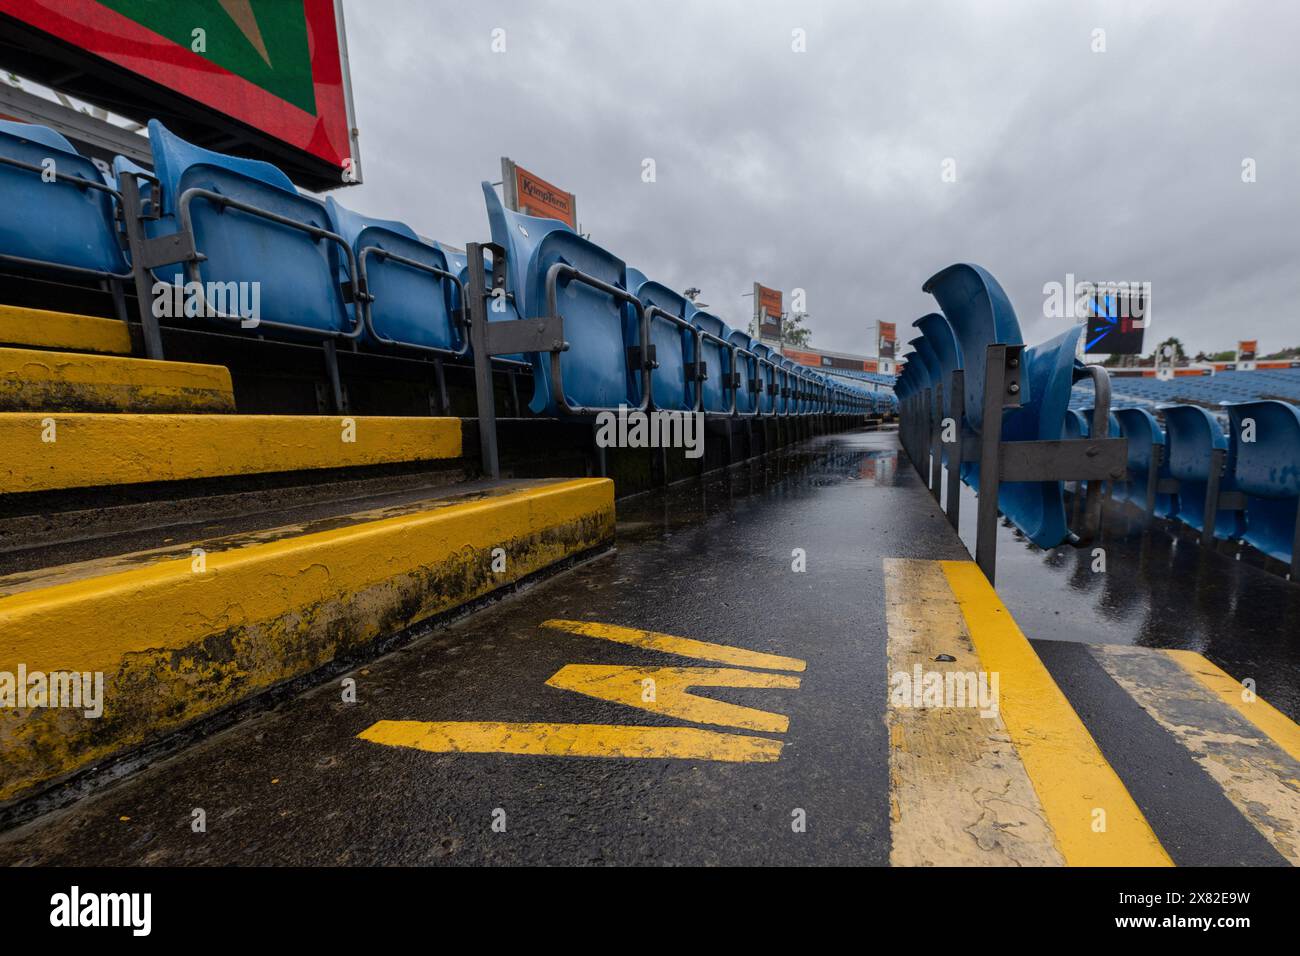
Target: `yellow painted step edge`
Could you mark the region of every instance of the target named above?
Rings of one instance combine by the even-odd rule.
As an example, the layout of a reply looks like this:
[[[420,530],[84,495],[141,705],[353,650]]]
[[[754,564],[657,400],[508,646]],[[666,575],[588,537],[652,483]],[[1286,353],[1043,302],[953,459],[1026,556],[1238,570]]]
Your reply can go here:
[[[133,349],[127,325],[121,320],[6,305],[0,305],[0,344],[124,355],[129,355]]]
[[[461,421],[454,418],[184,414],[24,413],[0,413],[0,445],[7,453],[0,461],[0,493],[16,493],[329,468],[450,459],[461,456]]]
[[[97,411],[102,408],[125,412],[157,410],[175,412],[234,412],[235,406],[231,376],[226,366],[153,360],[69,352],[44,351],[0,347],[0,409],[54,411],[62,403]]]

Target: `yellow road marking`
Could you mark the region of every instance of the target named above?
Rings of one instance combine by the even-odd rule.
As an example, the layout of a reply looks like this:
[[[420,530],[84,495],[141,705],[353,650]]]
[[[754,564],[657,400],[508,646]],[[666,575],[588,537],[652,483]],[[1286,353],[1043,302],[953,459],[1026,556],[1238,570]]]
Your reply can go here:
[[[732,668],[684,667],[645,667],[610,665],[571,664],[565,666],[547,681],[547,685],[697,723],[713,724],[773,733],[784,733],[788,728],[788,718],[784,715],[710,699],[689,693],[689,687],[799,688],[801,679],[783,674],[763,673]]]
[[[543,622],[542,626],[646,649],[725,664],[771,670],[804,671],[807,663],[802,660],[656,632],[593,622],[554,619]]]
[[[13,413],[0,413],[0,447],[9,452],[0,459],[0,492],[26,492],[73,488],[455,458],[461,454],[461,422],[456,418],[269,415],[61,413]]]
[[[0,305],[0,342],[13,345],[127,355],[132,349],[128,326],[121,320],[5,305]]]
[[[659,758],[696,759],[730,762],[776,762],[784,745],[780,740],[684,727],[657,727],[556,723],[384,721],[377,722],[358,735],[363,739],[380,744],[412,748],[430,752],[502,753],[533,756]]]
[[[1202,655],[1191,651],[1167,649],[1163,652],[1176,661],[1197,680],[1259,729],[1281,749],[1295,760],[1300,761],[1300,726],[1257,695],[1249,703],[1242,698],[1243,686]]]
[[[1045,813],[999,715],[981,716],[978,705],[922,707],[891,692],[886,716],[890,742],[891,864],[906,866],[1028,866],[1064,864]],[[898,675],[911,676],[918,664],[927,672],[973,674],[983,671],[955,597],[938,562],[889,558],[884,563],[888,633],[888,674],[892,687]],[[935,662],[940,653],[955,657],[953,662]]]
[[[1137,805],[999,598],[972,561],[943,561],[942,568],[962,610],[974,646],[985,669],[1000,673],[1000,712],[1056,836],[1058,846],[1068,865],[1103,866],[1167,866],[1173,864]],[[1105,830],[1095,830],[1096,811],[1104,811]]]
[[[1192,652],[1170,652],[1140,647],[1100,645],[1089,648],[1108,674],[1163,728],[1184,747],[1201,768],[1218,784],[1224,795],[1281,855],[1294,865],[1300,865],[1300,763],[1250,719],[1249,708],[1259,705],[1258,699],[1241,713],[1223,693],[1232,679]],[[1209,685],[1197,674],[1218,671],[1217,688]]]

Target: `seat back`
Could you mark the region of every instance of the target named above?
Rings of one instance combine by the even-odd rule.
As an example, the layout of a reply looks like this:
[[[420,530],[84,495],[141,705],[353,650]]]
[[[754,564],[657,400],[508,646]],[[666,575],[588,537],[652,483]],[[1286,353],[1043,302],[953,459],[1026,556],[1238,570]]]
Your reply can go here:
[[[535,389],[530,407],[535,413],[557,414],[579,409],[597,410],[639,405],[642,398],[636,375],[628,366],[628,349],[640,341],[635,310],[605,291],[566,276],[556,283],[556,308],[564,321],[564,335],[569,350],[557,354],[561,384],[552,383],[551,353],[532,353]],[[506,289],[520,318],[542,318],[548,316],[547,278],[552,266],[565,265],[624,291],[628,288],[625,262],[575,233],[568,225],[558,220],[529,216],[506,209],[490,182],[482,183],[493,242],[506,250]]]
[[[1235,490],[1233,443],[1213,415],[1199,406],[1179,404],[1160,406],[1165,418],[1170,475],[1180,482],[1174,517],[1199,531],[1205,528],[1205,498],[1212,461],[1212,449],[1223,449],[1226,455],[1224,472],[1220,479],[1220,491]],[[1226,540],[1239,538],[1244,529],[1238,512],[1220,511],[1215,522],[1214,536]]]
[[[1121,408],[1113,413],[1118,423],[1121,436],[1127,440],[1127,468],[1128,480],[1116,486],[1115,497],[1140,503],[1145,506],[1147,483],[1152,456],[1156,448],[1163,449],[1166,443],[1164,430],[1154,415],[1144,408]],[[1164,493],[1156,495],[1154,513],[1160,517],[1169,517],[1173,512],[1175,504],[1172,496]],[[1167,461],[1163,461],[1158,470],[1158,479],[1171,478]]]
[[[695,337],[691,330],[656,312],[651,313],[649,319],[650,339],[655,348],[657,367],[652,372],[652,394],[656,408],[675,411],[693,411],[698,405],[698,384],[686,373],[695,356]],[[648,280],[639,272],[628,269],[630,291],[640,299],[644,307],[652,307],[685,322],[692,306],[686,298],[663,284]]]
[[[937,383],[942,385],[944,394],[943,403],[944,414],[950,414],[952,406],[951,385],[953,371],[962,367],[960,351],[951,327],[946,318],[941,313],[930,313],[914,321],[913,326],[919,330],[928,345],[938,367]]]
[[[753,350],[759,359],[759,373],[760,377],[759,408],[760,412],[765,415],[773,414],[778,406],[779,396],[772,393],[771,387],[775,386],[779,387],[779,377],[775,364],[776,355],[771,348],[761,343],[755,343]]]
[[[707,377],[702,384],[703,409],[708,412],[725,413],[731,409],[731,390],[725,386],[726,377],[732,373],[732,359],[730,347],[715,340],[726,343],[731,331],[720,318],[710,313],[694,309],[688,318],[699,329],[713,337],[701,340],[700,347]]]
[[[1259,550],[1285,563],[1292,562],[1298,503],[1300,499],[1300,408],[1284,401],[1262,400],[1227,405],[1231,432],[1236,441],[1236,454],[1234,475],[1236,487],[1247,495],[1244,539]]]
[[[923,290],[934,296],[951,327],[957,347],[957,359],[964,372],[966,422],[976,432],[981,432],[984,417],[983,400],[986,349],[990,344],[1024,344],[1016,314],[1005,292],[993,276],[980,266],[960,263],[948,267],[931,277],[923,286]],[[1030,397],[1023,393],[1026,384],[1022,377],[1022,394],[1026,400]]]
[[[55,177],[44,179],[41,173],[0,162],[0,255],[46,264],[51,270],[69,270],[124,277],[129,273],[115,222],[116,202],[111,192]],[[49,127],[0,120],[0,156],[87,182],[105,186],[104,177],[94,163],[79,154],[68,140]],[[44,267],[10,261],[9,266],[25,272],[44,272]]]
[[[225,207],[199,195],[187,201],[197,251],[205,258],[196,267],[203,283],[259,283],[260,314],[268,320],[318,334],[360,333],[360,328],[348,313],[337,278],[348,262],[347,253],[338,243],[237,208]],[[202,189],[314,229],[333,231],[324,204],[298,193],[290,179],[273,164],[229,156],[196,146],[172,134],[156,120],[149,121],[149,135],[159,187],[160,217],[144,224],[150,237],[172,234],[181,229],[181,202],[188,190]],[[186,277],[180,263],[154,269],[155,277],[170,283],[178,276]]]
[[[751,337],[745,333],[738,330],[732,332],[727,340],[739,350],[736,354],[736,370],[740,375],[740,383],[736,395],[736,408],[740,414],[753,415],[758,409],[758,396],[753,386],[758,380],[758,362],[753,353],[754,343]]]
[[[363,334],[368,341],[430,349],[454,355],[464,354],[468,345],[465,329],[452,320],[458,297],[455,282],[395,258],[456,274],[442,249],[421,240],[406,223],[365,217],[341,205],[331,196],[325,203],[332,230],[342,236],[352,247],[368,293],[373,298],[368,307],[369,321]],[[348,305],[349,312],[354,314],[362,306]],[[345,269],[338,281],[349,281]]]
[[[1003,412],[1002,436],[1003,441],[1062,440],[1071,392],[1077,376],[1086,374],[1075,358],[1079,337],[1085,332],[1083,325],[1076,325],[1054,338],[1025,350],[1021,394],[1027,391],[1031,397],[1020,406]],[[1041,548],[1052,548],[1062,543],[1069,534],[1064,503],[1064,487],[1061,481],[1003,482],[999,485],[999,507],[1028,538]],[[978,463],[963,466],[963,477],[978,491]]]

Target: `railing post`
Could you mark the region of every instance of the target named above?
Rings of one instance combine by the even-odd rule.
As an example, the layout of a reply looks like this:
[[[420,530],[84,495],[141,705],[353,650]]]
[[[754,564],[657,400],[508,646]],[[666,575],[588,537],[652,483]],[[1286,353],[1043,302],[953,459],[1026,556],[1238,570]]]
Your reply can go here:
[[[1217,522],[1219,491],[1226,453],[1224,449],[1214,448],[1211,452],[1211,459],[1203,513],[1203,528],[1201,538],[1201,547],[1209,547],[1212,543]]]
[[[159,323],[153,312],[153,297],[151,276],[144,263],[145,234],[141,220],[142,206],[138,183],[133,175],[124,175],[120,184],[123,220],[132,261],[132,269],[147,359],[162,360],[164,355]],[[155,188],[154,203],[158,202],[158,192]]]
[[[980,440],[980,464],[976,544],[976,561],[991,585],[995,583],[997,536],[998,503],[1000,482],[1000,447],[1002,416],[1006,385],[1007,346],[999,343],[987,347],[983,402],[983,425]]]
[[[487,478],[500,478],[491,358],[488,353],[486,329],[487,292],[484,279],[485,263],[481,243],[468,243],[467,250],[469,277],[469,333],[473,357],[482,469]],[[503,269],[504,263],[494,261],[494,268]]]
[[[951,418],[954,422],[955,440],[949,445],[948,457],[947,519],[954,530],[959,530],[960,503],[962,442],[963,434],[962,422],[964,417],[964,372],[961,368],[952,371],[948,403]]]

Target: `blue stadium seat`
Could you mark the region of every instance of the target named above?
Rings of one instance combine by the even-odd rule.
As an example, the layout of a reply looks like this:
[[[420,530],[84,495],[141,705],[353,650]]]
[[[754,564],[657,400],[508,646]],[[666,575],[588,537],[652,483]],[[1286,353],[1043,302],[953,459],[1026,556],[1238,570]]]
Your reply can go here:
[[[628,269],[629,290],[638,297],[646,310],[651,342],[654,346],[657,365],[652,374],[652,395],[655,408],[676,411],[695,411],[699,406],[699,385],[688,376],[688,369],[694,360],[697,334],[687,318],[693,307],[688,299],[658,282],[650,281],[636,269]]]
[[[968,264],[954,264],[937,273],[924,283],[923,290],[933,295],[952,329],[957,346],[957,356],[964,370],[966,420],[978,435],[983,425],[982,401],[985,373],[985,353],[990,344],[1023,344],[1020,327],[1008,297],[995,278],[980,266]]]
[[[762,414],[767,415],[775,414],[778,405],[778,398],[775,392],[779,387],[779,378],[776,366],[776,356],[772,349],[760,343],[755,345],[753,350],[758,358],[762,386],[759,405]]]
[[[688,319],[702,332],[699,345],[705,372],[705,378],[702,384],[703,408],[707,413],[728,414],[733,410],[733,398],[735,391],[731,386],[733,370],[732,363],[732,349],[727,341],[732,331],[717,315],[694,308]]]
[[[1077,324],[1054,338],[1025,350],[1021,394],[1030,396],[1021,406],[1004,412],[1002,438],[1006,441],[1060,440],[1064,438],[1065,418],[1075,377],[1086,373],[1075,358],[1078,342],[1086,328]],[[1069,535],[1064,504],[1062,481],[1040,482],[1002,482],[999,487],[999,508],[1039,547],[1050,548],[1062,543]],[[978,468],[972,468],[968,482],[978,490]]]
[[[745,333],[738,330],[732,332],[729,337],[729,342],[736,347],[736,369],[740,376],[740,381],[736,396],[736,409],[739,414],[751,416],[758,412],[757,388],[759,380],[757,355],[753,352],[754,346],[753,340]]]
[[[920,331],[938,365],[938,383],[942,385],[944,394],[943,409],[945,415],[950,414],[952,407],[950,391],[953,372],[962,367],[962,356],[951,327],[946,318],[938,313],[930,313],[914,321],[912,325]]]
[[[1288,403],[1274,400],[1227,404],[1231,433],[1236,439],[1235,481],[1237,488],[1247,496],[1244,539],[1258,550],[1288,564],[1292,562],[1298,503],[1300,499],[1300,409]],[[1248,419],[1254,422],[1254,441],[1242,441],[1243,429]]]
[[[454,321],[455,309],[462,298],[451,262],[439,247],[423,242],[406,223],[369,218],[352,211],[329,196],[326,206],[332,230],[342,236],[352,247],[365,288],[372,301],[348,307],[350,311],[360,308],[365,316],[365,338],[372,343],[407,346],[457,357],[465,355],[469,345],[465,326]],[[339,282],[347,282],[347,275],[343,273]]]
[[[1130,500],[1145,508],[1147,482],[1154,447],[1164,448],[1166,444],[1165,433],[1155,416],[1145,408],[1123,408],[1115,411],[1114,416],[1119,424],[1121,436],[1127,439],[1127,465],[1128,481],[1116,485],[1115,497],[1124,500]],[[1154,514],[1159,517],[1170,517],[1175,509],[1175,502],[1172,496],[1167,494],[1157,494],[1154,506]],[[1158,468],[1158,479],[1172,478],[1167,459]]]
[[[576,279],[568,270],[575,270],[629,296],[626,266],[622,260],[581,236],[559,220],[529,216],[506,209],[490,182],[482,183],[493,243],[506,250],[505,294],[513,301],[511,318],[546,318],[552,311],[547,292],[548,274],[556,268],[555,308],[563,318],[567,352],[533,354],[535,392],[529,408],[536,414],[581,414],[626,406],[639,407],[647,400],[639,383],[640,370],[629,367],[629,349],[641,347],[641,318],[637,308],[620,295]],[[560,381],[554,381],[552,368],[559,372]]]
[[[345,240],[334,233],[324,204],[299,194],[289,178],[273,164],[229,156],[196,146],[170,133],[158,120],[150,120],[149,132],[159,190],[160,218],[145,222],[147,236],[154,237],[183,231],[188,220],[201,261],[190,263],[187,278],[210,282],[259,282],[262,320],[256,331],[276,328],[295,333],[351,338],[361,335],[362,324],[349,314],[337,277],[341,272],[355,276],[355,258]],[[181,263],[155,268],[154,276],[169,283],[183,274]],[[276,220],[228,204],[235,202],[274,216]]]
[[[1159,407],[1164,415],[1167,433],[1169,470],[1172,477],[1180,482],[1174,517],[1199,531],[1205,527],[1205,495],[1212,462],[1211,449],[1223,449],[1226,454],[1225,471],[1221,478],[1220,491],[1234,491],[1235,442],[1224,433],[1216,418],[1203,408],[1193,405],[1164,405]],[[1220,510],[1215,521],[1214,536],[1227,541],[1240,538],[1244,529],[1239,512]]]
[[[0,120],[0,209],[0,257],[25,272],[61,271],[88,277],[126,279],[130,277],[115,221],[117,196],[94,163],[80,154],[64,136],[44,126]],[[50,181],[42,181],[42,168],[58,174]],[[15,165],[16,161],[36,170]]]

